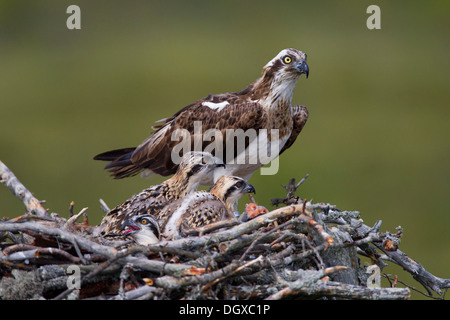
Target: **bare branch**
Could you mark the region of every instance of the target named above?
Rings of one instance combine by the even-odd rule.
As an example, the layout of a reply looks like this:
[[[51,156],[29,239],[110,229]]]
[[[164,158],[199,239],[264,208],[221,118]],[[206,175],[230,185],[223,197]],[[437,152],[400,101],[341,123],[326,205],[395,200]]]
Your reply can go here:
[[[0,182],[4,183],[12,192],[15,196],[19,198],[24,204],[28,211],[38,216],[47,217],[48,215],[47,211],[42,206],[40,201],[34,197],[30,191],[22,184],[8,167],[4,163],[0,161]]]

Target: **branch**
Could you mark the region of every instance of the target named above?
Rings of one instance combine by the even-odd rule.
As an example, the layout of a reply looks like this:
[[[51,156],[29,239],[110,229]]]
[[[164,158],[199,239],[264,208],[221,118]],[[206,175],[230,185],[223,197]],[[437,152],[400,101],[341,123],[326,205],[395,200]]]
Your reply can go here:
[[[235,226],[229,229],[198,237],[187,237],[180,239],[168,241],[164,240],[154,246],[169,246],[173,248],[186,249],[192,249],[231,240],[231,239],[235,239],[245,234],[249,234],[263,226],[272,222],[280,218],[287,218],[302,212],[304,209],[304,205],[293,205],[281,208],[280,208],[259,216],[251,220]]]
[[[73,233],[56,227],[50,226],[44,224],[32,222],[14,223],[4,222],[6,223],[0,223],[0,231],[13,232],[32,232],[38,234],[42,234],[56,237],[62,240],[72,244],[76,241],[76,242],[82,249],[109,257],[113,257],[117,253],[116,249],[106,246],[101,245],[97,243],[87,239],[81,235],[77,235]]]
[[[80,246],[81,249],[101,255],[111,259],[110,263],[119,259],[124,258],[125,263],[132,263],[144,270],[160,273],[170,273],[168,274],[180,273],[193,267],[189,265],[177,264],[167,264],[161,261],[147,259],[145,256],[139,257],[132,257],[128,255],[141,252],[146,252],[148,248],[142,247],[130,247],[127,251],[123,252],[111,247],[99,244],[86,238],[82,235],[78,235],[63,229],[32,222],[25,222],[23,223],[0,223],[0,232],[4,231],[11,232],[31,232],[56,237],[60,240],[73,244],[75,243]],[[2,258],[0,255],[0,261]]]
[[[292,288],[288,288],[266,299],[279,299],[288,297],[293,298],[301,296],[316,297],[332,297],[363,300],[405,300],[410,298],[410,291],[406,288],[370,288],[359,286],[330,281],[322,281],[320,280],[310,286],[297,286]]]
[[[270,296],[265,299],[268,300],[278,300],[297,295],[302,291],[311,292],[311,287],[320,279],[333,273],[343,270],[347,269],[346,267],[340,266],[333,267],[319,270],[301,270],[301,275],[299,279],[290,283],[289,282],[287,287]]]
[[[287,194],[286,198],[280,198],[272,199],[271,201],[272,205],[276,205],[277,207],[280,203],[281,204],[289,205],[297,203],[299,197],[296,197],[295,194],[296,191],[299,187],[309,176],[309,174],[306,174],[304,178],[303,177],[297,185],[295,182],[295,178],[291,178],[289,181],[288,186],[281,184],[282,187],[286,190]]]
[[[351,229],[351,235],[353,239],[356,239],[354,244],[359,245],[362,250],[368,249],[365,246],[369,241],[377,248],[383,252],[393,262],[402,267],[403,269],[411,274],[415,280],[422,284],[431,296],[431,289],[441,296],[442,292],[442,289],[450,288],[450,279],[446,279],[434,276],[430,273],[419,263],[412,259],[402,251],[398,249],[396,245],[392,245],[392,239],[394,236],[388,233],[378,233],[378,231],[381,226],[381,220],[376,223],[374,227],[370,227],[355,219],[349,216],[347,220]],[[325,213],[321,215],[324,221],[327,221],[327,217]],[[369,256],[373,255],[373,252],[368,252]],[[401,234],[401,230],[397,233]]]
[[[40,217],[48,217],[47,210],[43,208],[40,201],[34,197],[30,191],[21,183],[13,173],[4,163],[0,161],[0,182],[4,183],[12,192],[15,196],[19,198],[24,204],[28,211]]]

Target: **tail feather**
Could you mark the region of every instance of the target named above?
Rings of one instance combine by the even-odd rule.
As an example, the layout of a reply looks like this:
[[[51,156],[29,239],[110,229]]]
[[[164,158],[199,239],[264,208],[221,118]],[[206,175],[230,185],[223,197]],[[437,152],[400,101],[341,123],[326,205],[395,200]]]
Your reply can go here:
[[[156,161],[152,158],[150,159],[144,158],[136,160],[137,159],[132,159],[137,148],[126,148],[109,151],[96,155],[93,160],[110,161],[104,168],[109,171],[114,179],[120,179],[133,176],[138,174],[145,170],[150,170],[151,172],[165,176],[172,174],[176,171],[177,166],[171,162],[170,153],[165,145],[162,145],[162,149],[157,151],[154,157],[162,159],[160,161]],[[161,150],[166,151],[161,153]]]
[[[97,155],[93,158],[94,160],[111,161],[117,160],[117,159],[126,157],[129,159],[136,148],[134,147],[132,148],[126,148],[113,150],[102,153]]]
[[[131,160],[132,155],[136,148],[124,148],[122,149],[112,150],[97,155],[93,158],[94,160],[109,161],[109,162],[105,167],[111,174],[115,179],[119,179],[137,174],[142,170],[142,168],[136,167]]]

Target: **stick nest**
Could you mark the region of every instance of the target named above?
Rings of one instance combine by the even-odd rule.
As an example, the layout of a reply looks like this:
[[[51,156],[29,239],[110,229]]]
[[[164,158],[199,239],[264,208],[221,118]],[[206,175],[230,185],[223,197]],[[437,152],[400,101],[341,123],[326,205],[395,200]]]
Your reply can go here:
[[[395,233],[380,233],[381,220],[371,227],[364,224],[358,212],[341,210],[330,204],[307,201],[296,196],[296,190],[306,177],[297,184],[292,178],[286,188],[287,198],[272,199],[275,209],[245,222],[224,222],[192,231],[188,237],[170,241],[164,240],[156,244],[144,247],[129,243],[105,243],[98,235],[98,226],[88,225],[87,208],[73,215],[74,204],[70,205],[70,218],[66,219],[43,208],[40,202],[23,186],[6,166],[0,162],[1,181],[25,204],[28,213],[12,219],[4,218],[0,223],[0,299],[239,299],[335,299],[409,299],[411,287],[395,287],[400,281],[386,274],[390,287],[379,287],[380,271],[390,262],[401,266],[425,287],[427,297],[435,292],[443,297],[450,284],[450,280],[435,277],[399,249],[402,228]],[[359,256],[368,257],[372,265],[362,265]]]

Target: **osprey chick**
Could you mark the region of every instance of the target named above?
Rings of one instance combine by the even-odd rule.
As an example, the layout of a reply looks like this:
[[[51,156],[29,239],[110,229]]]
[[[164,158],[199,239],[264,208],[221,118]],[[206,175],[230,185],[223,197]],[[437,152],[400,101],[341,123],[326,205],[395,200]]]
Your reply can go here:
[[[116,236],[121,235],[122,227],[123,222],[135,215],[148,214],[157,214],[161,210],[169,203],[184,197],[188,194],[194,192],[197,188],[205,179],[209,179],[215,169],[219,167],[224,167],[223,162],[209,153],[203,152],[191,152],[184,155],[180,164],[175,174],[169,179],[158,185],[152,186],[133,196],[107,213],[104,217],[100,225],[100,231],[102,236]]]
[[[219,178],[209,192],[205,191],[197,191],[181,199],[166,206],[156,217],[159,222],[162,232],[165,237],[170,237],[177,238],[184,235],[185,231],[223,220],[235,218],[237,211],[237,202],[245,193],[255,193],[254,187],[243,179],[238,177],[224,175]]]
[[[160,241],[161,234],[160,229],[158,222],[153,215],[147,214],[143,214],[141,215],[134,216],[124,222],[122,226],[123,232],[121,233],[125,236],[130,236],[135,239],[136,243],[143,245],[147,245],[155,243]]]
[[[304,73],[308,78],[309,70],[305,53],[294,49],[284,49],[264,66],[261,77],[242,90],[237,92],[209,95],[183,108],[171,117],[161,120],[158,126],[153,127],[156,131],[136,148],[129,148],[110,151],[94,156],[95,160],[109,161],[105,168],[117,179],[134,175],[141,172],[147,174],[155,173],[166,176],[174,173],[178,166],[173,160],[171,153],[180,142],[171,135],[181,129],[188,132],[191,138],[189,150],[195,150],[194,137],[195,125],[198,124],[203,137],[200,146],[202,152],[211,142],[215,143],[212,153],[223,160],[227,165],[226,170],[218,170],[208,184],[212,184],[223,174],[238,176],[248,180],[255,171],[274,159],[293,144],[308,119],[308,110],[303,106],[291,106],[293,94],[298,79]],[[214,140],[204,138],[208,130],[214,130]],[[261,160],[261,154],[268,154],[270,149],[270,156],[265,160]]]

